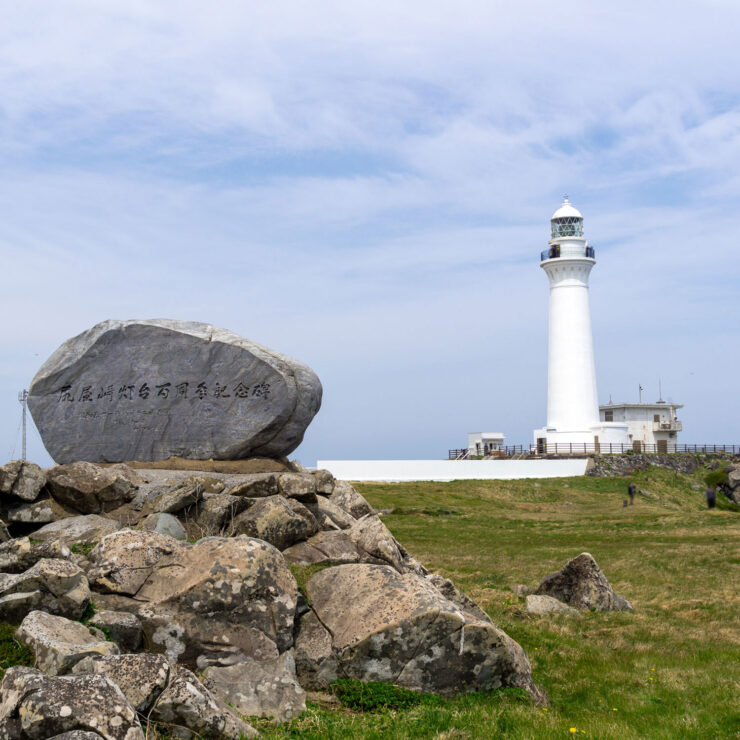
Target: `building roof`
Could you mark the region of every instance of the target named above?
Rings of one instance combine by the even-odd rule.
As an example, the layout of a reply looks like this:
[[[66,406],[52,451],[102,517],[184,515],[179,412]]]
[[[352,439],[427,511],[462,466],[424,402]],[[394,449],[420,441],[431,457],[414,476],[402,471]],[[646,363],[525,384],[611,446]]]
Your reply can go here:
[[[568,217],[575,218],[583,218],[582,214],[574,207],[572,205],[566,196],[563,201],[562,205],[553,213],[551,220]]]
[[[663,401],[651,403],[636,403],[627,402],[603,404],[599,406],[599,409],[631,408],[640,408],[651,409],[655,408],[659,409],[663,409],[667,407],[678,408],[683,408],[683,404]]]
[[[496,432],[474,432],[472,433],[468,433],[472,436],[479,436],[483,438],[503,438],[506,436],[502,433]]]

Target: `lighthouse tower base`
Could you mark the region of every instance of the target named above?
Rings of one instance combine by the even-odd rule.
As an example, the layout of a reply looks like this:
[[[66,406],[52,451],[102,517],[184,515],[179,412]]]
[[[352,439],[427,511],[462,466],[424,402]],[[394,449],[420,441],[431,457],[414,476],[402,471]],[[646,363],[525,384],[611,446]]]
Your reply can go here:
[[[540,453],[598,452],[613,450],[618,447],[619,451],[628,448],[630,442],[628,424],[619,422],[601,422],[582,430],[574,430],[560,431],[554,428],[542,428],[534,430],[534,443]]]

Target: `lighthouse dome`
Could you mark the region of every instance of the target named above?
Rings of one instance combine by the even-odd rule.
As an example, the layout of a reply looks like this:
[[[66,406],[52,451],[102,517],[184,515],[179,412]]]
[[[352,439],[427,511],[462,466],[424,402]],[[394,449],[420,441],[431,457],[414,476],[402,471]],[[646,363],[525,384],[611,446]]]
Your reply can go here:
[[[567,237],[583,237],[583,216],[570,202],[566,196],[562,204],[553,214],[551,218],[552,239]]]

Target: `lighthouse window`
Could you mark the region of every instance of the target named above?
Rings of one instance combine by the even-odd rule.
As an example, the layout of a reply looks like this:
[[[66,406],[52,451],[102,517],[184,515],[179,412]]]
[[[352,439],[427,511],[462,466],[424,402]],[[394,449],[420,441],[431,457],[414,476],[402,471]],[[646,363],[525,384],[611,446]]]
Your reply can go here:
[[[552,220],[551,224],[552,232],[552,238],[568,237],[573,236],[583,236],[583,222],[582,218],[574,217],[563,217]]]

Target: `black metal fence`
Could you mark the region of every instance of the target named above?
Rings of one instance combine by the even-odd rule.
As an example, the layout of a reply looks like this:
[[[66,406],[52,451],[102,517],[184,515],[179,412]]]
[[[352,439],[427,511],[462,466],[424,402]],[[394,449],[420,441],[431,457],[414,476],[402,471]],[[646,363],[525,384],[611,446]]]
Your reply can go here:
[[[452,449],[448,450],[448,460],[474,459],[493,459],[508,458],[517,456],[611,454],[725,454],[740,455],[740,445],[698,444],[648,444],[636,442],[631,444],[591,443],[563,443],[520,445],[507,446],[484,455],[475,454],[466,448]]]

